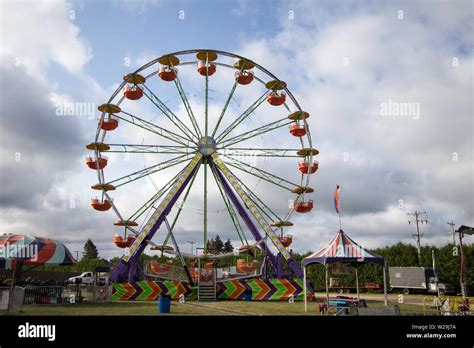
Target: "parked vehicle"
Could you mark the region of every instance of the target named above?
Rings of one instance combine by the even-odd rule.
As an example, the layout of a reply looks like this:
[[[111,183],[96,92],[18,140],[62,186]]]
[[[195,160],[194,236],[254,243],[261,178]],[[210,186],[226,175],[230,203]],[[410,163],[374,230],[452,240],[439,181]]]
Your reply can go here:
[[[454,285],[441,282],[438,279],[438,287],[437,289],[433,269],[425,267],[389,267],[390,290],[395,289],[401,289],[404,294],[408,294],[413,292],[432,293],[437,293],[439,287],[439,294],[448,294],[455,293]]]
[[[93,284],[93,272],[83,272],[81,275],[73,277],[68,278],[67,283],[72,284],[85,284],[90,285],[88,284]]]
[[[94,280],[94,273],[92,272],[83,272],[81,275],[69,278],[66,282],[66,283],[71,284],[80,284],[91,285],[95,283],[97,284],[95,285],[105,285],[108,280],[108,277],[103,275],[100,273],[96,273],[96,283]]]

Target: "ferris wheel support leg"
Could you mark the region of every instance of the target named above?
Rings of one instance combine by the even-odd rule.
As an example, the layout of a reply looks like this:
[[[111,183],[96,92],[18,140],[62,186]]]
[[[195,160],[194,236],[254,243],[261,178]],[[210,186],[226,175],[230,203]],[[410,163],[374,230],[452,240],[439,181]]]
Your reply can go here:
[[[277,262],[276,275],[279,278],[283,277],[283,262],[281,253],[278,253],[276,257]]]
[[[111,272],[111,278],[112,282],[117,282],[122,281],[128,278],[129,281],[135,281],[137,273],[136,269],[139,268],[139,257],[143,252],[148,243],[147,241],[152,239],[154,235],[169,213],[179,197],[189,183],[195,172],[199,167],[202,155],[198,153],[182,172],[179,179],[175,182],[170,190],[163,199],[158,207],[154,212],[138,235],[135,241],[120,261]]]
[[[303,278],[303,272],[296,262],[280,241],[278,237],[258,211],[247,195],[245,193],[235,177],[230,171],[225,164],[219,157],[217,154],[213,154],[211,157],[219,169],[218,172],[222,182],[226,188],[226,191],[232,199],[232,197],[236,198],[234,192],[230,189],[229,184],[234,188],[249,209],[252,214],[269,237],[297,278]],[[276,265],[276,260],[272,253],[273,259],[272,265]],[[254,225],[252,224],[259,237],[260,235]],[[228,184],[224,177],[225,177],[229,182]]]
[[[258,230],[245,209],[225,179],[220,171],[218,169],[217,173],[226,193],[242,218],[252,234],[256,241],[260,243],[261,248],[274,268],[276,267],[276,261],[275,256],[270,250],[260,234]]]

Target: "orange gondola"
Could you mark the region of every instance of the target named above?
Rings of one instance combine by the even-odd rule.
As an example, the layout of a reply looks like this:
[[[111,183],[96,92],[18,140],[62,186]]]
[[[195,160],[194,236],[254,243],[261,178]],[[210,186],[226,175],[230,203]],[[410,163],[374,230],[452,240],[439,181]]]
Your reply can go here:
[[[286,99],[286,94],[284,93],[279,93],[275,91],[273,91],[268,94],[267,99],[268,103],[274,106],[279,106],[284,104]]]
[[[237,260],[237,264],[236,266],[239,271],[248,273],[250,272],[254,272],[256,269],[258,264],[256,260],[250,261],[252,262],[247,262],[243,259],[239,259]]]
[[[294,206],[295,210],[299,213],[306,213],[311,211],[313,207],[313,201],[311,200],[307,200],[309,201],[304,201],[294,202]]]
[[[213,75],[216,71],[216,64],[210,62],[206,63],[206,61],[201,61],[198,63],[198,67],[197,69],[199,73],[203,76],[209,76]]]
[[[167,81],[172,81],[176,79],[178,72],[178,71],[176,68],[168,66],[162,66],[159,70],[158,74],[162,80]]]
[[[123,237],[119,235],[115,234],[117,235],[115,235],[113,240],[115,245],[120,247],[120,246],[123,242]]]
[[[127,248],[131,246],[135,240],[135,237],[133,236],[127,236],[124,240],[124,238],[118,235],[115,235],[114,238],[114,243],[117,247],[122,248]]]
[[[304,161],[306,162],[300,162],[299,165],[299,169],[301,173],[306,174],[311,174],[315,173],[318,169],[318,164],[320,164],[316,161],[314,161],[310,167],[308,162]]]
[[[250,84],[253,80],[254,79],[254,75],[252,71],[246,70],[242,71],[237,71],[235,74],[235,79],[237,83],[242,85],[246,85]]]
[[[92,200],[91,198],[91,206],[96,210],[101,211],[105,211],[109,210],[112,206],[110,200],[106,199],[102,200],[102,201],[97,198],[93,198]]]
[[[289,235],[288,235],[284,237],[279,237],[280,242],[282,243],[285,248],[290,246],[292,243],[293,236]]]
[[[97,159],[90,156],[87,156],[86,158],[86,162],[87,166],[91,169],[102,169],[106,167],[108,162],[108,158],[103,156],[99,156]]]
[[[165,274],[171,270],[172,264],[169,260],[165,263],[150,262],[150,267],[152,272],[158,274]]]
[[[290,126],[290,132],[293,136],[300,137],[301,137],[307,134],[306,128],[304,125],[300,125],[296,123],[292,123]]]
[[[118,126],[118,120],[117,118],[110,115],[109,116],[105,116],[101,124],[101,129],[105,130],[106,131],[111,131],[117,128]],[[101,120],[101,117],[99,117],[99,124]]]
[[[126,86],[124,89],[124,95],[127,99],[132,100],[136,100],[140,99],[143,95],[143,90],[139,87],[135,85],[131,85],[133,86]]]

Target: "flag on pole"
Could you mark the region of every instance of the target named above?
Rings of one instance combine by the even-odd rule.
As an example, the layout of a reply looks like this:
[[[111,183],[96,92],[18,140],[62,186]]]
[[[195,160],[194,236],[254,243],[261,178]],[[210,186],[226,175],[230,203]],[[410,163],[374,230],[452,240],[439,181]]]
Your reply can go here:
[[[336,212],[339,213],[340,211],[340,204],[339,197],[338,192],[339,194],[340,187],[338,184],[334,193],[334,203]]]
[[[432,255],[433,271],[435,280],[437,283],[437,276],[438,270],[437,268],[435,255],[434,248],[432,251]]]

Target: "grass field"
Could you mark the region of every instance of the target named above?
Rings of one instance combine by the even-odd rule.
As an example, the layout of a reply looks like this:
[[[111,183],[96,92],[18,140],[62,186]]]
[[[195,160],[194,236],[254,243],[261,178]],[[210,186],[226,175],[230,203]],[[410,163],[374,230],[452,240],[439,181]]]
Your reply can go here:
[[[308,304],[308,312],[304,313],[304,302],[298,302],[293,303],[272,301],[263,302],[231,301],[204,302],[190,301],[183,304],[173,301],[171,304],[171,313],[166,315],[191,315],[195,316],[208,315],[256,315],[297,316],[306,315],[315,316],[320,315],[317,309],[317,303],[313,302]],[[24,306],[21,312],[15,315],[58,315],[56,316],[69,315],[77,316],[86,315],[158,315],[157,302],[115,302],[108,304],[87,304],[65,305],[32,305]],[[403,304],[402,308],[411,310],[416,309],[420,309],[420,305],[408,304]],[[368,307],[374,307],[383,306],[383,302],[368,302]]]

